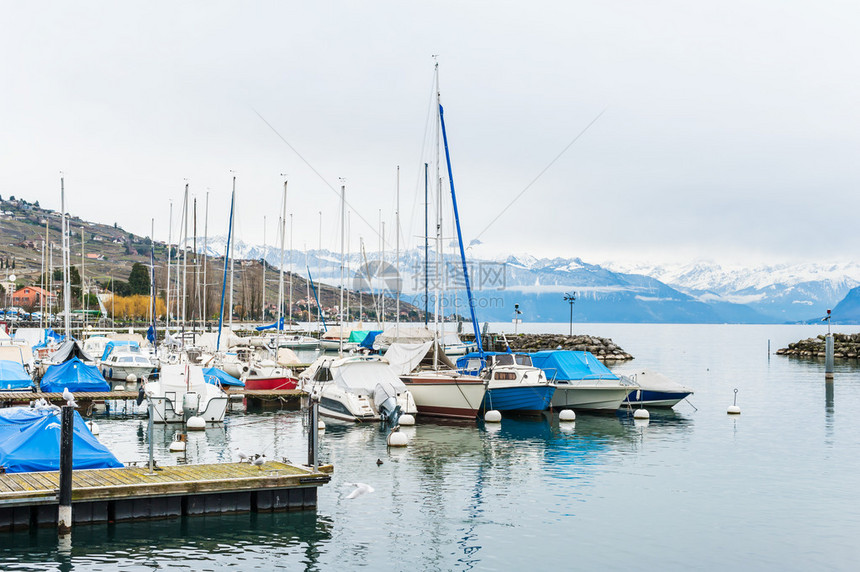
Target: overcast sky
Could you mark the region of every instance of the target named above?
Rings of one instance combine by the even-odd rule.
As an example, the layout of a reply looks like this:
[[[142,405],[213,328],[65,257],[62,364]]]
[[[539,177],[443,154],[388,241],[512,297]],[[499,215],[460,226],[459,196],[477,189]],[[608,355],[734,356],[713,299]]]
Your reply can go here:
[[[294,213],[295,248],[318,245],[320,210],[326,220],[323,247],[338,250],[338,178],[346,178],[353,248],[361,235],[374,250],[380,208],[388,229],[393,228],[396,166],[401,165],[402,236],[413,244],[423,230],[423,162],[433,163],[432,134],[427,134],[433,79],[433,54],[439,54],[440,80],[464,234],[468,242],[480,234],[482,255],[524,251],[539,256],[579,256],[586,260],[671,261],[705,258],[728,262],[850,259],[860,246],[856,221],[860,205],[860,35],[856,34],[860,6],[851,2],[724,1],[426,2],[5,2],[0,21],[0,158],[0,191],[59,208],[59,171],[64,171],[70,212],[146,235],[154,216],[157,239],[167,239],[169,199],[177,217],[186,178],[199,201],[201,236],[204,197],[209,190],[209,234],[226,234],[232,169],[238,177],[237,237],[247,242],[263,242],[263,216],[273,243],[284,172],[289,176],[288,212]],[[500,217],[496,217],[599,114],[599,119]]]

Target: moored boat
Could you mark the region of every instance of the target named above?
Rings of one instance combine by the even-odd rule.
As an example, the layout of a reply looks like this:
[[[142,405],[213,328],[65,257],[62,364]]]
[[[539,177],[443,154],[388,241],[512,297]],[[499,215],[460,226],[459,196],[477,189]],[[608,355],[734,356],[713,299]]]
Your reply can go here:
[[[483,352],[467,354],[456,361],[459,371],[487,380],[487,391],[481,406],[482,410],[491,410],[526,413],[542,412],[548,408],[556,389],[555,385],[540,368],[534,367],[529,354],[519,353]]]
[[[620,374],[623,379],[627,379],[638,387],[626,397],[621,406],[663,408],[670,408],[693,394],[693,390],[674,381],[662,374],[646,369],[639,369],[632,373]]]
[[[542,369],[546,376],[556,383],[556,391],[551,402],[553,408],[569,408],[581,410],[611,412],[617,410],[625,398],[636,387],[612,372],[592,354],[586,351],[548,350],[530,354],[533,363]]]

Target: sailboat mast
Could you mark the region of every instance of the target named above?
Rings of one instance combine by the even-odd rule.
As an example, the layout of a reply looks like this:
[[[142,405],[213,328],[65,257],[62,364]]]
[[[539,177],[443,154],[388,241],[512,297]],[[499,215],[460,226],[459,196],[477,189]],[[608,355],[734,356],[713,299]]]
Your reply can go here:
[[[166,319],[165,332],[169,334],[170,320],[170,292],[171,284],[170,282],[172,250],[172,199],[169,203],[169,218],[168,237],[167,260],[166,294]]]
[[[434,368],[438,366],[439,314],[440,316],[442,263],[441,258],[442,247],[441,196],[440,157],[440,120],[438,112],[440,99],[439,82],[438,61],[435,65],[435,81],[437,109],[436,124],[436,144],[435,148],[437,203],[435,270],[434,337],[437,343],[434,343]]]
[[[282,200],[282,212],[280,218],[280,224],[279,228],[280,238],[279,282],[278,297],[278,308],[276,326],[276,362],[277,360],[277,353],[280,347],[280,336],[282,328],[284,288],[284,275],[283,271],[284,261],[284,252],[286,213],[287,187],[287,182],[285,179],[284,184]]]
[[[290,231],[289,254],[289,305],[287,311],[289,325],[292,321],[293,290],[293,216],[290,212]]]
[[[208,319],[207,312],[208,287],[207,280],[208,254],[208,213],[209,191],[207,190],[206,195],[204,221],[203,262],[203,285],[202,316],[204,327],[205,328]]]
[[[154,257],[154,217],[151,220],[151,227],[150,242],[151,246],[150,257],[150,278],[151,300],[151,324],[153,332],[153,338],[152,345],[154,354],[157,343],[157,335],[156,320],[157,316],[156,293],[156,283]],[[113,313],[114,303],[114,282],[111,278],[111,285],[112,321],[114,317]]]
[[[186,325],[187,291],[187,280],[188,224],[188,212],[189,184],[186,183],[184,192],[183,213],[183,263],[182,286],[182,327],[183,335],[181,344],[184,349],[185,343],[184,330]]]
[[[400,168],[398,164],[397,168],[396,189],[396,205],[395,240],[396,244],[395,267],[395,275],[397,280],[396,301],[396,335],[399,339],[400,309],[400,258],[400,244],[399,240],[400,230]]]
[[[233,190],[231,196],[231,205],[228,232],[227,244],[225,250],[225,259],[222,283],[222,289],[218,329],[218,335],[216,345],[216,351],[221,351],[220,341],[223,322],[223,318],[225,297],[225,291],[227,283],[227,271],[228,271],[230,247],[232,238],[233,218],[235,202],[235,175],[233,178]]]
[[[347,211],[346,234],[346,250],[347,254],[346,259],[346,275],[350,276],[350,255],[351,215],[351,211]],[[347,320],[350,320],[350,298],[349,291],[347,291],[346,302],[346,314]]]
[[[71,340],[70,309],[70,284],[69,251],[64,189],[64,178],[61,174],[61,199],[62,223],[61,227],[62,235],[63,273],[64,285],[63,283],[64,313],[64,326],[66,338]]]
[[[81,227],[81,270],[80,274],[81,284],[81,311],[82,309],[83,322],[81,334],[83,339],[83,333],[86,326],[87,316],[86,308],[85,270],[85,231],[84,227]]]
[[[261,321],[265,323],[265,308],[266,286],[266,260],[267,254],[266,231],[266,217],[264,214],[263,219],[263,245],[262,268],[262,287],[261,310]]]
[[[199,321],[200,311],[200,283],[199,260],[199,255],[197,247],[197,200],[195,195],[193,202],[193,228],[192,235],[193,252],[194,284],[195,286],[193,294],[192,315],[192,327],[194,324],[195,312]]]
[[[340,277],[340,297],[339,308],[340,318],[339,341],[339,356],[343,354],[344,313],[344,286],[345,242],[345,185],[341,185],[341,254]]]
[[[234,286],[235,264],[234,248],[235,240],[232,240],[228,246],[229,250],[230,266],[229,295],[229,326],[232,331],[233,321],[233,292]],[[234,175],[233,180],[233,185],[231,207],[231,213],[230,228],[232,229],[235,217],[235,194],[236,178]]]
[[[428,216],[429,205],[428,198],[428,173],[429,167],[426,162],[424,165],[424,183],[425,203],[424,222],[425,222],[424,233],[424,321],[425,329],[428,325],[429,293],[429,239]]]

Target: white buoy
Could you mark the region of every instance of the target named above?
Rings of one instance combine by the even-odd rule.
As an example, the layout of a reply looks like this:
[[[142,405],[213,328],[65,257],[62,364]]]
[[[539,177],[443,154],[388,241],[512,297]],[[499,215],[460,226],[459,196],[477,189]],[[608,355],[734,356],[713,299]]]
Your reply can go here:
[[[387,438],[387,445],[390,447],[406,447],[408,444],[408,440],[407,436],[399,431],[392,431]]]
[[[93,421],[91,420],[86,423],[89,429],[94,436],[98,436],[99,434],[99,426]]]
[[[171,442],[169,446],[169,452],[181,452],[185,451],[186,447],[185,441],[176,440]]]
[[[570,409],[565,409],[560,411],[559,416],[559,422],[572,422],[576,420],[576,416],[574,411]]]
[[[125,391],[125,386],[121,384],[117,384],[113,386],[113,391]]]
[[[325,422],[320,419],[318,422],[317,428],[319,432],[320,431],[325,432],[326,428]]]
[[[133,374],[129,374],[126,378],[126,382],[130,383],[134,383],[137,381],[137,377]]]
[[[414,426],[416,421],[414,416],[410,414],[402,414],[398,421],[399,425],[406,426]]]
[[[640,408],[635,410],[633,415],[634,419],[649,419],[650,417],[649,411],[643,408]]]
[[[186,424],[187,430],[193,430],[198,431],[205,430],[206,426],[206,423],[204,418],[197,416],[192,416],[187,420]]]
[[[728,407],[727,414],[738,415],[741,413],[740,407],[737,404],[737,396],[738,390],[736,387],[734,390],[734,400],[733,405]]]
[[[485,413],[484,417],[484,421],[488,423],[500,423],[502,419],[501,413],[496,410],[490,410]]]

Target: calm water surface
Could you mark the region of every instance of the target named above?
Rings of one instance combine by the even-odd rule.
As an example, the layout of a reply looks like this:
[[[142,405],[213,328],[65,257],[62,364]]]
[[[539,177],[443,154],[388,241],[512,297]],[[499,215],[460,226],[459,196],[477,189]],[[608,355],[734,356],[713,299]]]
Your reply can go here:
[[[457,424],[422,421],[408,431],[412,441],[406,451],[386,451],[384,434],[375,426],[329,427],[322,439],[322,458],[336,465],[332,482],[320,490],[317,512],[203,517],[75,528],[70,553],[58,551],[53,529],[0,535],[1,570],[182,570],[360,569],[397,570],[508,570],[558,566],[568,569],[627,569],[856,570],[860,564],[860,501],[860,368],[838,365],[834,384],[824,384],[823,363],[766,355],[769,338],[774,351],[794,340],[824,332],[819,326],[658,325],[589,325],[576,330],[610,337],[637,358],[629,366],[652,368],[696,389],[696,395],[667,412],[652,411],[650,423],[642,426],[626,415],[578,416],[574,427],[562,428],[551,416],[532,420],[504,419],[500,426],[486,427],[479,422]],[[301,416],[297,411],[251,414],[231,413],[223,426],[190,436],[186,462],[235,461],[235,447],[299,461],[307,455]],[[138,418],[100,420],[101,438],[123,462],[146,458],[145,420]],[[173,430],[157,429],[156,455],[163,465],[183,461],[165,451]],[[355,481],[371,484],[376,492],[353,500],[345,499]],[[567,331],[566,324],[524,324],[519,331]],[[725,415],[737,387],[740,417]]]

